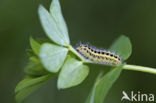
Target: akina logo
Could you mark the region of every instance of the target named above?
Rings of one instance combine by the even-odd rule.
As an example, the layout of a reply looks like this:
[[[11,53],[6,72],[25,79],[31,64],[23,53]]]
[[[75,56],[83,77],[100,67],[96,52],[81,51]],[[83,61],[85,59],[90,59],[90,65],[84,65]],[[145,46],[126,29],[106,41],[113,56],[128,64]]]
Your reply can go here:
[[[139,92],[141,91],[136,92],[132,91],[128,94],[124,91],[122,91],[122,95],[123,95],[121,99],[121,101],[129,101],[134,102],[132,101],[137,102],[149,102],[147,103],[151,102],[154,102],[155,100],[155,95],[151,93],[147,94]]]

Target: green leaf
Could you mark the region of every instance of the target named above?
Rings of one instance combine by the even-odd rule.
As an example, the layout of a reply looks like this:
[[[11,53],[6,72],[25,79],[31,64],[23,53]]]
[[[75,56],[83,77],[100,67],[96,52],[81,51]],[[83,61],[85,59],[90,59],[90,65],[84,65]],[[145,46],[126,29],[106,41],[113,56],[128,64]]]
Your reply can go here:
[[[51,76],[52,78],[52,74],[47,74],[49,75],[46,75],[38,77],[26,77],[25,79],[18,83],[17,87],[16,85],[15,93],[16,93],[25,88],[33,85],[44,81],[50,78]]]
[[[31,47],[36,55],[38,56],[39,54],[40,47],[40,43],[39,43],[31,37],[30,38],[30,43]]]
[[[45,75],[40,77],[35,78],[31,77],[28,77],[23,80],[17,85],[15,91],[16,95],[15,99],[16,98],[17,103],[20,103],[28,96],[33,92],[39,88],[44,84],[48,81],[46,80],[48,80],[55,75],[49,74],[49,75]]]
[[[88,66],[84,65],[83,64],[82,62],[77,60],[77,59],[69,57],[68,57],[65,63],[62,68],[58,78],[57,86],[59,89],[63,89],[75,86],[81,83],[87,76],[89,72],[89,70]]]
[[[24,71],[27,75],[34,76],[39,76],[47,74],[48,72],[43,66],[41,63],[41,62],[37,56],[38,55],[34,55],[36,54],[31,50],[29,48],[27,51],[26,49],[27,54],[29,57],[29,62],[25,68],[24,67]]]
[[[19,92],[16,94],[15,98],[17,103],[22,103],[23,100],[31,94],[38,89],[43,85],[46,84],[44,82],[42,83],[43,82],[39,83],[30,87],[28,87],[24,89],[23,89]]]
[[[120,54],[120,55],[122,59],[123,60],[124,60],[128,59],[132,52],[132,46],[129,38],[123,35],[119,37],[113,44],[110,48],[110,50],[114,51]]]
[[[53,43],[51,40],[43,38],[38,38],[36,39],[35,39],[40,45],[44,43]]]
[[[37,57],[34,52],[30,49],[26,49],[26,52],[29,57]]]
[[[94,85],[92,92],[90,93],[88,98],[87,99],[86,103],[103,103],[104,100],[108,92],[119,76],[122,70],[123,64],[115,68],[110,71],[105,75],[101,78],[98,77],[98,78]]]
[[[85,103],[95,103],[94,100],[95,96],[94,98],[96,90],[96,86],[94,85],[87,99]]]
[[[55,21],[58,27],[58,28],[63,36],[64,36],[64,38],[69,45],[70,42],[68,32],[67,26],[63,17],[60,4],[59,1],[60,0],[53,0],[53,2],[51,4],[50,9],[50,13],[53,18]]]
[[[39,7],[39,15],[42,26],[48,37],[56,43],[60,45],[67,46],[69,44],[69,40],[68,42],[67,37],[64,36],[66,35],[61,32],[62,30],[61,31],[58,23],[57,25],[57,23],[53,17],[49,13],[41,4]]]
[[[40,59],[45,68],[46,69],[50,72],[58,72],[61,67],[63,64],[67,54],[68,50],[67,48],[63,47],[48,43],[45,43],[41,45],[40,54]]]
[[[38,58],[34,56],[33,56],[29,58],[29,62],[27,66],[25,67],[24,72],[29,75],[34,76],[39,76],[44,75],[48,73],[49,72],[45,70],[45,69]]]
[[[86,101],[84,102],[87,103],[94,103],[95,99],[96,87],[95,83],[94,85]],[[103,71],[102,73],[101,71],[96,79],[96,82],[94,83],[98,82],[101,78],[102,74],[103,76]]]

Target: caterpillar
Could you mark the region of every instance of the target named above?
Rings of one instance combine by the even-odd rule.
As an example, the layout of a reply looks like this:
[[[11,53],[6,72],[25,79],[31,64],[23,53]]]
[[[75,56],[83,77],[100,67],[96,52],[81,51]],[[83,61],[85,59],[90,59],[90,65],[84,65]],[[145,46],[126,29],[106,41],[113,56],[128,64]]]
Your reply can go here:
[[[87,59],[88,59],[93,62],[100,64],[115,65],[119,65],[123,62],[122,61],[119,55],[116,54],[112,52],[105,50],[101,49],[97,49],[97,48],[87,44],[84,44],[80,43],[75,49],[84,57]]]

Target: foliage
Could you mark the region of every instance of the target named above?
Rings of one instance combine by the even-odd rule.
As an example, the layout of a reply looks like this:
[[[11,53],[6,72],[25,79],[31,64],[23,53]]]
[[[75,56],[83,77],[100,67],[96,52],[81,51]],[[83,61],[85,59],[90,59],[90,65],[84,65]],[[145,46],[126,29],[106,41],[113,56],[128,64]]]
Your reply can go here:
[[[27,50],[27,52],[29,56],[29,62],[25,69],[26,77],[17,85],[15,90],[17,102],[21,102],[28,96],[33,92],[39,88],[44,84],[50,79],[54,77],[54,75],[58,76],[57,85],[58,89],[64,89],[72,87],[77,85],[83,82],[89,73],[89,69],[90,69],[87,65],[87,61],[78,53],[75,50],[71,45],[70,42],[69,36],[66,24],[62,15],[61,8],[61,7],[58,0],[53,0],[50,7],[50,12],[48,12],[41,4],[39,7],[38,11],[41,23],[44,30],[46,34],[49,38],[51,40],[37,39],[30,38],[30,42],[32,50]],[[86,101],[86,103],[103,103],[104,100],[108,92],[119,76],[126,64],[123,62],[131,55],[132,49],[131,43],[129,38],[123,35],[122,35],[110,46],[110,50],[115,51],[119,54],[121,55],[123,64],[119,66],[113,66],[107,67],[111,69],[109,72],[104,75],[100,72],[89,95]]]

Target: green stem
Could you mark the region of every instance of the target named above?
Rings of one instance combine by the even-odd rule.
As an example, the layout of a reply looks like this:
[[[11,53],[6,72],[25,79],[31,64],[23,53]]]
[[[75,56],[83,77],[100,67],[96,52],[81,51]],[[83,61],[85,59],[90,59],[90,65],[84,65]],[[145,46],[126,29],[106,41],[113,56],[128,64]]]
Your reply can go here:
[[[82,62],[85,62],[86,60],[81,54],[76,51],[73,47],[69,45],[68,48],[68,49],[78,57],[79,57]]]
[[[145,67],[142,66],[130,65],[127,64],[123,66],[123,69],[128,70],[139,71],[153,74],[156,74],[156,69],[155,68]],[[95,63],[86,59],[80,54],[71,46],[69,45],[68,47],[70,51],[80,58],[82,61],[83,62],[89,64],[89,63],[94,64],[95,64]]]
[[[129,70],[138,71],[154,74],[156,74],[156,69],[154,68],[146,67],[133,65],[127,65],[129,64],[125,65],[124,64],[123,69]]]

